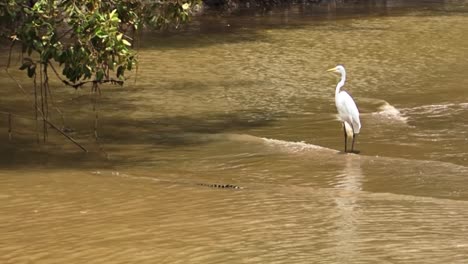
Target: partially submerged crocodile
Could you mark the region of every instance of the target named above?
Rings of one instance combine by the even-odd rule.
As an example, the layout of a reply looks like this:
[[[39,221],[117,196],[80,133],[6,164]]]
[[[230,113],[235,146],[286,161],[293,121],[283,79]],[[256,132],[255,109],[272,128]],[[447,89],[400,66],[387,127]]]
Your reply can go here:
[[[142,177],[134,176],[126,174],[122,174],[118,172],[112,172],[112,175],[129,178],[136,179],[156,180],[156,181],[160,182],[164,182],[174,184],[184,184],[201,186],[219,189],[244,189],[244,187],[232,184],[222,184],[204,183],[200,183],[180,182],[167,180],[157,179],[158,178]],[[101,172],[97,171],[91,173],[95,174],[101,174]]]
[[[243,189],[243,187],[237,186],[238,185],[228,184],[217,184],[201,183],[197,183],[196,185],[208,187],[212,188],[227,189]]]

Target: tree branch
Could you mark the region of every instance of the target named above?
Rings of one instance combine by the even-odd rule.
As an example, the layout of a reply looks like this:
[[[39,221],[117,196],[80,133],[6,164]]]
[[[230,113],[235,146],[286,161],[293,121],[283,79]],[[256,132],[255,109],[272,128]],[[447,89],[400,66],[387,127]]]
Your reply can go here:
[[[68,139],[76,145],[81,149],[86,152],[88,152],[88,150],[80,144],[74,139],[68,135],[56,126],[51,122],[49,120],[45,120],[46,123],[51,127],[57,131]],[[9,133],[11,130],[11,120],[12,116],[14,116],[25,119],[30,120],[35,120],[35,119],[22,116],[15,114],[9,113],[11,112],[0,111],[0,114],[4,114],[9,116],[10,120],[9,119],[10,125],[10,129]]]
[[[109,79],[103,79],[105,80],[97,81],[99,80],[84,81],[74,84],[69,82],[65,80],[62,80],[63,83],[76,89],[88,83],[98,84],[107,83],[117,84],[122,86],[124,83],[125,82],[121,80]]]

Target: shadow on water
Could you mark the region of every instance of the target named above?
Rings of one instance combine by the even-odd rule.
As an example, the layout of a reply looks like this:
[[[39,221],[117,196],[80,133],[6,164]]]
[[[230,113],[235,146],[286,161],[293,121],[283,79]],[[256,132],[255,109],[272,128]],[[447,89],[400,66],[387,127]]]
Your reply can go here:
[[[267,36],[260,32],[265,29],[298,28],[309,26],[312,22],[317,27],[321,27],[315,22],[378,16],[398,16],[416,10],[422,10],[426,9],[447,11],[444,7],[444,1],[440,0],[424,1],[415,0],[411,1],[372,0],[362,1],[338,1],[334,0],[324,1],[318,1],[306,1],[301,4],[275,4],[265,7],[265,2],[258,6],[251,4],[240,3],[233,9],[209,9],[194,17],[192,21],[181,30],[158,32],[146,31],[141,37],[141,44],[140,48],[145,49],[157,48],[162,49],[174,49],[190,47],[203,47],[222,43],[231,44],[266,40]],[[194,33],[197,37],[193,38]]]
[[[238,112],[218,113],[216,114],[210,113],[205,116],[183,116],[161,117],[148,120],[122,120],[114,119],[105,121],[104,127],[101,132],[106,141],[122,144],[136,144],[141,143],[171,147],[202,144],[206,141],[202,137],[184,137],[184,135],[191,134],[212,134],[227,133],[239,131],[244,131],[255,128],[269,126],[276,118],[261,112],[239,111]],[[139,136],[129,136],[129,132]]]
[[[148,84],[125,87],[103,87],[103,93],[99,99],[98,142],[94,137],[94,127],[93,95],[86,89],[74,91],[53,84],[54,97],[65,118],[65,124],[61,120],[60,115],[54,108],[50,107],[50,120],[60,128],[64,125],[70,131],[66,133],[87,149],[90,153],[82,153],[80,149],[56,131],[49,128],[47,143],[42,143],[42,124],[38,121],[39,137],[37,137],[36,124],[30,101],[11,87],[13,93],[4,99],[0,111],[14,113],[13,121],[12,140],[8,141],[8,119],[6,115],[0,115],[0,138],[7,139],[0,141],[0,150],[3,156],[0,160],[0,166],[6,168],[18,166],[32,165],[52,167],[107,167],[119,160],[109,160],[106,151],[106,143],[114,146],[145,145],[149,148],[164,149],[172,149],[178,147],[188,147],[206,144],[213,141],[213,137],[199,136],[203,134],[231,133],[269,126],[280,114],[272,113],[260,108],[229,109],[229,99],[220,94],[220,100],[226,103],[226,111],[219,108],[213,111],[194,111],[186,107],[187,101],[187,93],[191,94],[209,92],[212,86],[220,87],[233,86],[231,81],[202,82],[189,80],[158,84],[156,89]],[[237,85],[251,86],[251,80],[236,81]],[[172,107],[182,108],[175,112],[171,111]],[[26,84],[25,89],[31,88]]]
[[[81,152],[78,148],[55,131],[50,129],[47,143],[37,143],[31,122],[24,131],[29,129],[29,133],[19,133],[13,132],[13,141],[1,141],[0,150],[3,155],[0,161],[0,165],[4,168],[13,168],[17,166],[34,165],[32,166],[92,168],[94,167],[105,168],[121,162],[116,156],[109,160],[106,146],[110,144],[112,149],[120,152],[120,158],[125,159],[134,152],[130,150],[135,146],[144,146],[144,148],[160,151],[166,149],[175,150],[179,147],[186,148],[208,144],[219,139],[212,135],[242,131],[268,126],[277,118],[260,111],[239,111],[223,113],[209,113],[205,115],[194,115],[164,116],[150,119],[114,118],[104,118],[100,121],[99,136],[99,141],[95,142],[91,121],[75,120],[68,120],[73,131],[68,134],[88,149],[88,153]],[[9,138],[2,129],[1,138]]]

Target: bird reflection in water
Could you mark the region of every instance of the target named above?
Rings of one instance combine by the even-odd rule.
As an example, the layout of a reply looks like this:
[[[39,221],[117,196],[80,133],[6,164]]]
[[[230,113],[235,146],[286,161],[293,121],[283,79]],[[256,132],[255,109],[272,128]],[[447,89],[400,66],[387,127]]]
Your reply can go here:
[[[336,210],[335,232],[334,237],[337,244],[336,249],[337,251],[335,255],[340,263],[346,263],[350,258],[353,259],[353,256],[359,253],[356,247],[356,242],[359,241],[359,234],[357,230],[358,220],[360,217],[361,212],[359,206],[359,197],[362,186],[362,179],[361,160],[360,156],[354,155],[344,155],[343,157],[345,165],[341,174],[337,176],[338,178],[335,186],[338,190],[335,198]]]

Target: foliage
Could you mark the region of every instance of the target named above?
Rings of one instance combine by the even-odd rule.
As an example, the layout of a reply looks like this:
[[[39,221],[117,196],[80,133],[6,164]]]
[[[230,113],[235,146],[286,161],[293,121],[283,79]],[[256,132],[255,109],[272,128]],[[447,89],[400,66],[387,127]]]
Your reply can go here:
[[[176,26],[187,21],[191,8],[199,0],[162,0],[158,1],[132,0],[111,0],[107,1],[93,0],[5,0],[0,3],[0,35],[11,37],[11,41],[19,41],[26,56],[20,69],[26,70],[29,77],[36,75],[37,63],[42,64],[45,75],[47,67],[52,66],[52,62],[58,63],[62,68],[62,75],[66,77],[65,83],[69,84],[76,88],[83,81],[89,79],[96,83],[100,83],[108,81],[124,81],[126,71],[132,69],[136,62],[135,52],[132,48],[134,32],[146,26],[157,28],[165,28],[171,26]]]
[[[65,124],[60,129],[50,121],[49,105],[51,100],[50,93],[48,69],[52,69],[58,78],[68,85],[77,88],[90,81],[95,95],[99,94],[99,84],[107,82],[122,84],[125,79],[125,72],[131,70],[136,63],[136,54],[133,48],[135,41],[133,37],[138,31],[147,26],[159,29],[178,25],[187,21],[190,13],[191,7],[201,0],[14,0],[1,0],[0,5],[0,37],[7,37],[12,41],[11,48],[16,43],[21,43],[23,55],[23,62],[19,69],[26,71],[27,75],[33,79],[34,89],[34,105],[37,136],[39,143],[38,118],[41,117],[44,142],[46,142],[49,127],[54,129],[85,151],[87,150],[67,134]],[[97,141],[98,137],[97,131],[98,117],[96,107],[97,97],[95,96],[93,108],[95,112],[94,134]],[[10,57],[7,64],[6,72],[12,79],[17,80],[8,72]],[[61,66],[61,75],[55,68],[57,64]],[[60,110],[52,104],[58,113],[63,116]],[[21,85],[17,82],[19,88],[26,94]]]

